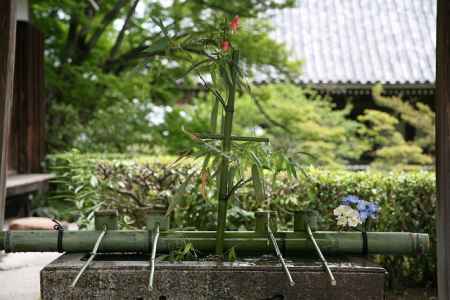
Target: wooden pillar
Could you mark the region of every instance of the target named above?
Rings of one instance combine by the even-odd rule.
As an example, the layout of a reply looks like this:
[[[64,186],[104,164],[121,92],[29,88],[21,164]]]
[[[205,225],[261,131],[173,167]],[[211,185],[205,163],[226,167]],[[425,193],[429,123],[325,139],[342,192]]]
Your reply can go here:
[[[438,294],[439,299],[450,299],[450,1],[446,0],[438,0],[437,27],[436,70],[436,136],[437,158],[436,162],[437,176],[437,260]]]
[[[9,147],[8,171],[13,174],[38,173],[42,171],[41,164],[45,155],[45,131],[46,101],[44,90],[44,36],[35,26],[26,21],[18,21],[17,24],[15,61],[14,72],[14,93],[11,120]]]
[[[14,59],[16,31],[16,4],[15,0],[1,0],[0,3],[0,149],[1,153],[0,158],[0,231],[3,227],[5,209],[6,193],[7,152],[9,133],[11,110],[13,98]]]

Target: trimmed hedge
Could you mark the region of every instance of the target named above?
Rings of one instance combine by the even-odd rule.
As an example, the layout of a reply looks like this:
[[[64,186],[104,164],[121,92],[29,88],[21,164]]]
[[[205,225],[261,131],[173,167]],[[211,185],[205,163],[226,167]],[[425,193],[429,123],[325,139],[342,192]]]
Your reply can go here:
[[[432,247],[428,255],[413,257],[399,257],[383,256],[374,258],[389,270],[389,283],[391,287],[424,286],[435,286],[436,259],[435,254],[435,213],[436,205],[434,172],[424,171],[397,172],[385,173],[372,171],[358,172],[309,168],[306,172],[307,176],[294,183],[288,182],[282,176],[275,180],[267,183],[268,200],[264,203],[255,203],[251,187],[241,189],[231,203],[228,218],[229,229],[253,229],[254,213],[257,209],[271,209],[279,212],[282,228],[292,226],[290,211],[301,209],[317,209],[323,217],[321,228],[326,229],[337,230],[332,212],[344,195],[354,194],[364,199],[378,203],[381,208],[380,218],[372,225],[372,230],[383,231],[399,231],[422,232],[430,234]],[[132,217],[139,206],[154,203],[166,205],[174,204],[172,220],[175,227],[194,227],[198,229],[214,229],[215,225],[217,197],[214,196],[214,184],[206,185],[207,201],[202,195],[200,188],[201,175],[197,173],[189,174],[193,161],[188,161],[172,169],[170,164],[174,159],[167,157],[160,158],[142,157],[134,160],[124,155],[81,155],[75,151],[71,153],[51,156],[48,160],[48,169],[57,174],[54,189],[49,198],[49,205],[54,205],[59,201],[59,212],[64,218],[73,217],[82,225],[88,226],[94,210],[100,207],[117,208],[121,211],[123,226],[136,227]],[[182,184],[188,180],[187,186]],[[61,198],[65,204],[61,206]],[[139,197],[138,201],[132,197]]]

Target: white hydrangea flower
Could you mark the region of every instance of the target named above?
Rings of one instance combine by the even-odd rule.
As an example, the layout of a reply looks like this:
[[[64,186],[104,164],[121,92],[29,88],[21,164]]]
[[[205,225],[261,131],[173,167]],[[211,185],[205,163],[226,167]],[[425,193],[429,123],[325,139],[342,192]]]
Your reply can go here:
[[[361,224],[361,220],[358,211],[346,205],[341,205],[336,208],[335,208],[333,212],[336,217],[338,226],[346,226],[355,227],[360,224]]]
[[[352,227],[356,227],[357,225],[361,224],[361,221],[358,213],[356,211],[356,216],[353,216],[349,218],[348,217],[347,224],[348,222],[348,226]]]
[[[337,225],[340,226],[346,226],[347,222],[347,219],[343,217],[338,217],[337,221]]]

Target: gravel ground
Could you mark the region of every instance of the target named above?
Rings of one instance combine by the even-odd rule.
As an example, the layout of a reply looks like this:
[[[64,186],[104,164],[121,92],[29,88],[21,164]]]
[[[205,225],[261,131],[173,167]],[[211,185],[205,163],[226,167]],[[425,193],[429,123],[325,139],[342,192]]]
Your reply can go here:
[[[57,258],[61,253],[13,253],[7,254],[0,252],[0,300],[12,299],[17,300],[40,299],[40,272],[42,268]]]

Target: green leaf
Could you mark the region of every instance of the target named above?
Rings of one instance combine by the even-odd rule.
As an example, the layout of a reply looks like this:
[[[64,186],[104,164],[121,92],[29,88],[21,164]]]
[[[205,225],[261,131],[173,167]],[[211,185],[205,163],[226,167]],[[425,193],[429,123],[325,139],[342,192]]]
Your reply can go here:
[[[168,38],[164,37],[160,39],[153,42],[143,53],[143,54],[147,55],[149,54],[158,53],[169,49],[170,41]]]
[[[169,206],[166,213],[166,216],[170,215],[170,214],[175,208],[177,203],[179,203],[184,195],[186,191],[186,189],[189,183],[191,178],[194,176],[195,172],[191,172],[187,177],[180,187],[176,192],[174,196],[169,200]]]
[[[90,180],[90,184],[93,188],[97,187],[98,184],[98,180],[96,176],[94,175],[92,176],[91,176]]]
[[[209,59],[204,59],[206,60],[202,60],[191,65],[191,66],[186,72],[182,74],[179,78],[183,78],[190,74],[190,73],[204,64],[209,62],[211,60]]]
[[[263,181],[262,177],[260,173],[260,168],[255,164],[253,164],[251,169],[252,175],[253,187],[254,185],[255,198],[258,204],[262,204],[265,200],[264,184]]]
[[[233,262],[237,260],[237,257],[234,245],[233,247],[231,247],[228,251],[228,256],[227,254],[228,261]]]
[[[255,153],[255,152],[250,150],[249,153],[251,157],[258,167],[261,168],[263,165],[261,161]]]

